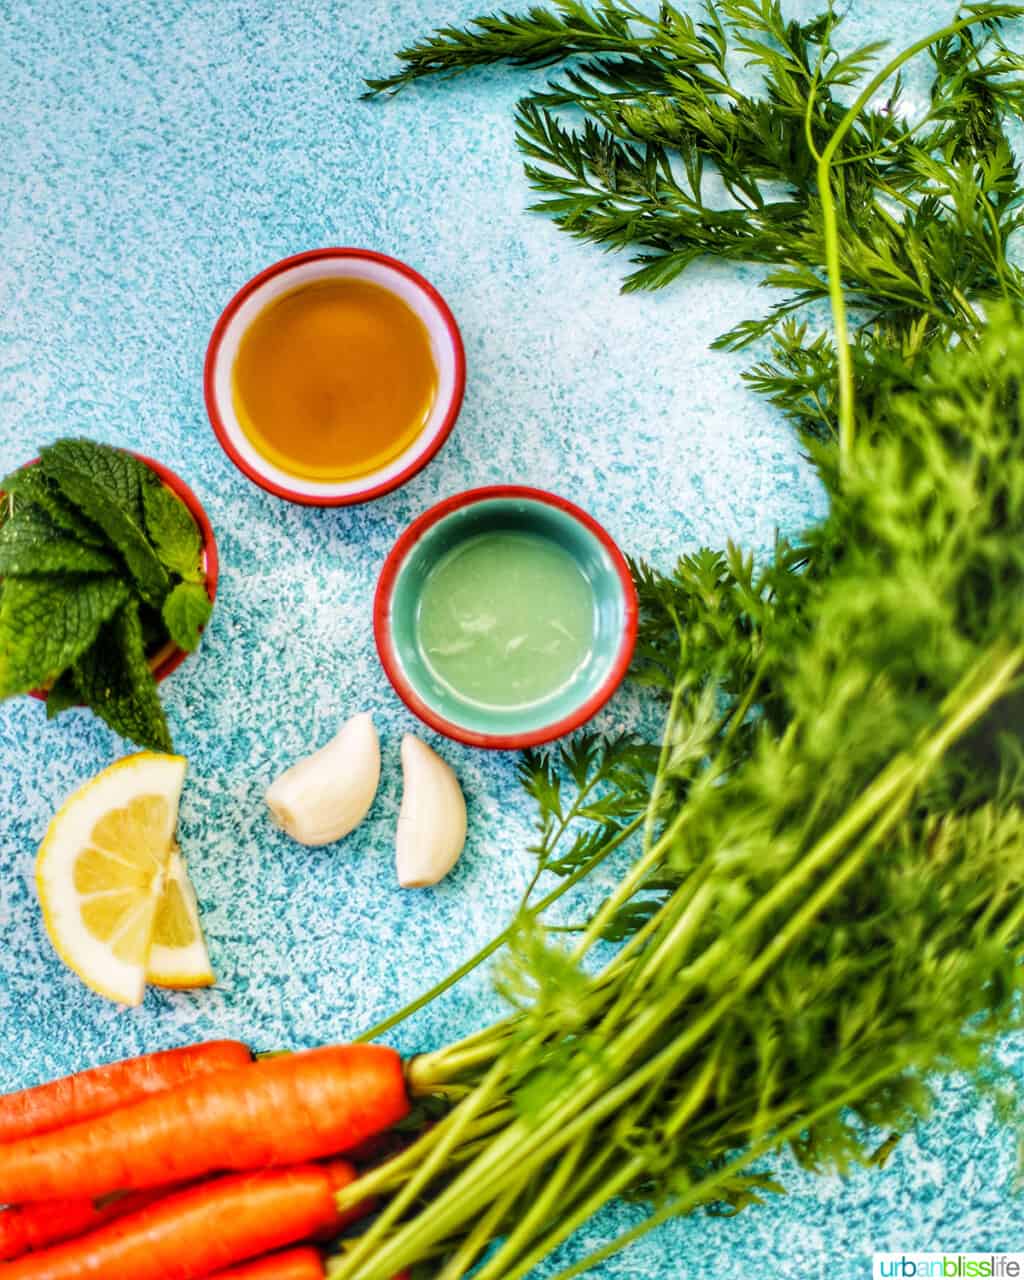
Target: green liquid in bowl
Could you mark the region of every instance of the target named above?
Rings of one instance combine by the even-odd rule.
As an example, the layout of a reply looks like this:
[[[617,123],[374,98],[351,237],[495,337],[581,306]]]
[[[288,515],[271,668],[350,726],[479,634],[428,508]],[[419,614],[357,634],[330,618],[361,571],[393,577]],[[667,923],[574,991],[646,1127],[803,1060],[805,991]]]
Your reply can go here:
[[[468,740],[493,739],[547,741],[566,731],[564,725],[588,705],[591,713],[610,694],[632,651],[631,625],[636,599],[612,547],[572,511],[527,490],[512,490],[457,504],[436,518],[412,541],[395,568],[384,618],[396,674],[423,708]]]
[[[478,706],[498,709],[525,707],[551,697],[569,686],[591,657],[596,626],[596,604],[593,589],[573,556],[555,541],[540,534],[514,529],[493,529],[457,543],[432,566],[423,584],[416,616],[417,643],[424,663],[436,680],[457,697]]]

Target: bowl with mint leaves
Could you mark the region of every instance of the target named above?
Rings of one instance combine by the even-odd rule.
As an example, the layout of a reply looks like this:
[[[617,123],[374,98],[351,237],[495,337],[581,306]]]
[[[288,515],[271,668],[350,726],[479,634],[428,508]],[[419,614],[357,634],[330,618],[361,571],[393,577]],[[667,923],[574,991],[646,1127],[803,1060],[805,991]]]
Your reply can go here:
[[[187,485],[165,467],[143,456],[85,439],[61,439],[41,450],[38,458],[0,481],[0,699],[28,693],[46,700],[49,719],[72,707],[86,706],[125,739],[150,750],[170,751],[173,744],[156,685],[196,649],[213,607],[218,567],[215,539],[205,512]]]

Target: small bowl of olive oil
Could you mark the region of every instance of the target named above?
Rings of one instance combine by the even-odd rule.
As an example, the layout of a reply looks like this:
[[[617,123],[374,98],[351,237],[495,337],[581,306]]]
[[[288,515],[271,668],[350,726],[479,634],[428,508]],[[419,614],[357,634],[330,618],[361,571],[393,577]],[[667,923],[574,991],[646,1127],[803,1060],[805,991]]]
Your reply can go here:
[[[396,489],[429,462],[449,436],[461,406],[465,381],[465,357],[459,329],[449,307],[429,282],[405,264],[377,252],[351,248],[328,248],[301,253],[273,265],[244,285],[226,307],[210,337],[203,384],[210,422],[226,454],[251,480],[276,496],[304,505],[338,506],[366,501]]]
[[[484,748],[515,749],[551,741],[578,728],[605,704],[621,682],[633,655],[637,626],[637,600],[627,562],[607,532],[579,507],[546,491],[517,486],[494,486],[465,492],[441,502],[418,518],[399,539],[382,569],[374,604],[375,637],[381,662],[398,695],[421,720],[451,738]]]

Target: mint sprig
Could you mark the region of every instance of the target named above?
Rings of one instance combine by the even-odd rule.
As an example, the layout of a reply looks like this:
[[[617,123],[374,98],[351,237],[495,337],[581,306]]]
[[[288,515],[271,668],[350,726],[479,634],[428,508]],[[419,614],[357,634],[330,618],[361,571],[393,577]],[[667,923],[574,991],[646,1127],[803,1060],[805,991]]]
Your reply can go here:
[[[128,605],[120,609],[104,627],[97,642],[73,668],[74,687],[102,720],[122,736],[152,750],[171,751],[172,743],[164,712],[153,676],[147,662],[138,608]]]
[[[48,478],[40,466],[30,465],[19,469],[0,480],[0,492],[22,503],[29,503],[45,512],[53,522],[65,531],[71,533],[78,541],[88,545],[102,547],[106,541],[102,531],[85,518],[78,509],[64,498],[55,482]]]
[[[79,658],[94,642],[102,625],[129,597],[129,589],[122,580],[112,575],[94,576],[49,575],[42,577],[14,577],[5,579],[0,605],[0,697],[7,697],[47,685]]]
[[[64,573],[117,573],[119,564],[113,555],[97,547],[84,543],[55,523],[42,508],[29,504],[25,505],[18,503],[0,530],[0,576]]]
[[[143,491],[144,520],[147,534],[164,567],[189,583],[201,583],[205,580],[202,565],[202,541],[200,531],[187,507],[164,484],[148,484]]]
[[[134,461],[116,450],[81,440],[63,440],[41,451],[41,465],[46,476],[57,484],[64,495],[104,532],[108,541],[120,554],[136,582],[138,593],[149,603],[160,605],[170,590],[169,577],[145,531],[141,484]]]
[[[49,690],[46,703],[47,718],[51,720],[68,710],[72,709],[82,704],[82,697],[75,682],[73,669],[69,668],[59,676]]]
[[[212,605],[205,584],[182,581],[171,591],[164,603],[162,614],[170,636],[174,643],[189,653],[197,647],[201,633],[212,613]]]
[[[39,463],[17,470],[0,484],[0,699],[37,688],[49,688],[47,714],[51,718],[76,705],[86,704],[115,731],[139,745],[156,750],[171,750],[171,738],[148,658],[170,641],[189,651],[196,647],[213,608],[206,587],[200,530],[185,504],[140,460],[120,450],[83,439],[64,439],[42,449]]]

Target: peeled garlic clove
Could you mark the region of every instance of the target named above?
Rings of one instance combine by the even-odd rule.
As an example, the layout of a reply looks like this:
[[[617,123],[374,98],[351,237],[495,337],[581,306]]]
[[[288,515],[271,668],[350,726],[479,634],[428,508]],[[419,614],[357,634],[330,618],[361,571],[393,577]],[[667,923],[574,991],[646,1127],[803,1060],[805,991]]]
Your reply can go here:
[[[361,713],[351,718],[327,745],[286,770],[266,791],[266,801],[275,822],[297,841],[310,846],[327,845],[346,835],[362,821],[373,802],[380,778],[380,753],[378,736],[370,713]]]
[[[396,840],[398,880],[403,888],[423,887],[437,883],[453,868],[464,847],[467,827],[466,810],[463,794],[454,772],[431,748],[413,735],[405,734],[401,747],[404,787]]]

